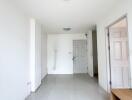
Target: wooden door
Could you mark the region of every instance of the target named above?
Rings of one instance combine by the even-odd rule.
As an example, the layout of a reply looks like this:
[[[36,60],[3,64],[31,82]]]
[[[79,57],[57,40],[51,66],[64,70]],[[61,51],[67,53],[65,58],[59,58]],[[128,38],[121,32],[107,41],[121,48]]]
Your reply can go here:
[[[111,28],[109,29],[110,35],[110,49],[111,65],[111,82],[112,88],[129,88],[130,84],[129,83],[129,64],[128,60],[129,62],[128,57],[128,42],[127,29],[126,27],[124,28]]]

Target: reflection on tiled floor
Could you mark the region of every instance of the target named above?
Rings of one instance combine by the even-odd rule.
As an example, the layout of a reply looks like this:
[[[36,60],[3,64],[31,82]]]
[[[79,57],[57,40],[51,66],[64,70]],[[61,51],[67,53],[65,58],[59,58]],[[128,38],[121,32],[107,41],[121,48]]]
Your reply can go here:
[[[90,76],[86,74],[79,74],[75,75],[49,75],[43,80],[42,84],[36,93],[31,94],[31,96],[29,96],[27,100],[108,100],[107,95],[102,89],[98,86],[97,81],[96,79],[90,78]]]

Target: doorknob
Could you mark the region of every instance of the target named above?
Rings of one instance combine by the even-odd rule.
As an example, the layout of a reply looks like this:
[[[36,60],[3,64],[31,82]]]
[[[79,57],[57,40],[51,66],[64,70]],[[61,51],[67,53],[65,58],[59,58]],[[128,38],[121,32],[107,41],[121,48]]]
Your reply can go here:
[[[76,57],[74,55],[72,59],[74,61]]]

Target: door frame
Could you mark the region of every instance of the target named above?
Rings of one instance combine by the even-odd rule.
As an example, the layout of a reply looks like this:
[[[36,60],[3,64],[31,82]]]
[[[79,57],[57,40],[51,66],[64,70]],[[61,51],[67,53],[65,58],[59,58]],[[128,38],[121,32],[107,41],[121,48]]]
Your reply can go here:
[[[87,44],[87,52],[88,54],[88,43],[87,39],[74,39],[73,41],[72,39],[72,43],[73,47],[72,45],[73,49],[72,47],[72,52],[74,52],[74,46],[73,42],[77,40],[86,40],[87,42],[86,46]],[[74,61],[73,60],[74,58],[72,56],[73,66],[73,74],[77,74],[74,72]],[[88,64],[87,66],[87,74],[88,72]],[[88,59],[88,55],[87,54],[87,59]],[[73,54],[73,56],[74,56],[74,55]],[[87,63],[88,63],[88,62],[87,61]]]
[[[129,67],[128,65],[129,69],[129,74],[130,78],[129,76],[130,88],[131,86],[131,78],[130,80],[131,76],[131,72],[130,68],[131,70],[130,65],[130,54],[129,39],[128,24],[128,18],[126,13],[125,15],[124,15],[116,20],[112,23],[108,25],[105,29],[105,34],[106,32],[105,36],[106,34],[106,51],[107,65],[107,74],[108,72],[107,81],[107,86],[108,92],[111,92],[112,88],[111,79],[111,58],[110,54],[111,56],[110,49],[110,34],[109,29],[110,27],[123,19],[127,18],[126,19],[127,23],[127,32],[128,36],[127,34],[128,44],[128,54],[129,52],[128,57],[128,61]]]

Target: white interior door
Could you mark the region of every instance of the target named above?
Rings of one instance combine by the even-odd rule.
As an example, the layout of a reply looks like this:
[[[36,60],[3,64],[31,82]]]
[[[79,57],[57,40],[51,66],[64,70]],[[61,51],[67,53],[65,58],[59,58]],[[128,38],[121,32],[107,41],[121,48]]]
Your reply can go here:
[[[74,73],[88,73],[88,60],[87,45],[87,40],[74,40],[73,43],[73,69]]]
[[[112,88],[129,88],[130,84],[129,83],[129,64],[128,60],[129,62],[128,57],[128,43],[127,32],[126,28],[110,28],[110,48],[111,64],[111,76]]]

